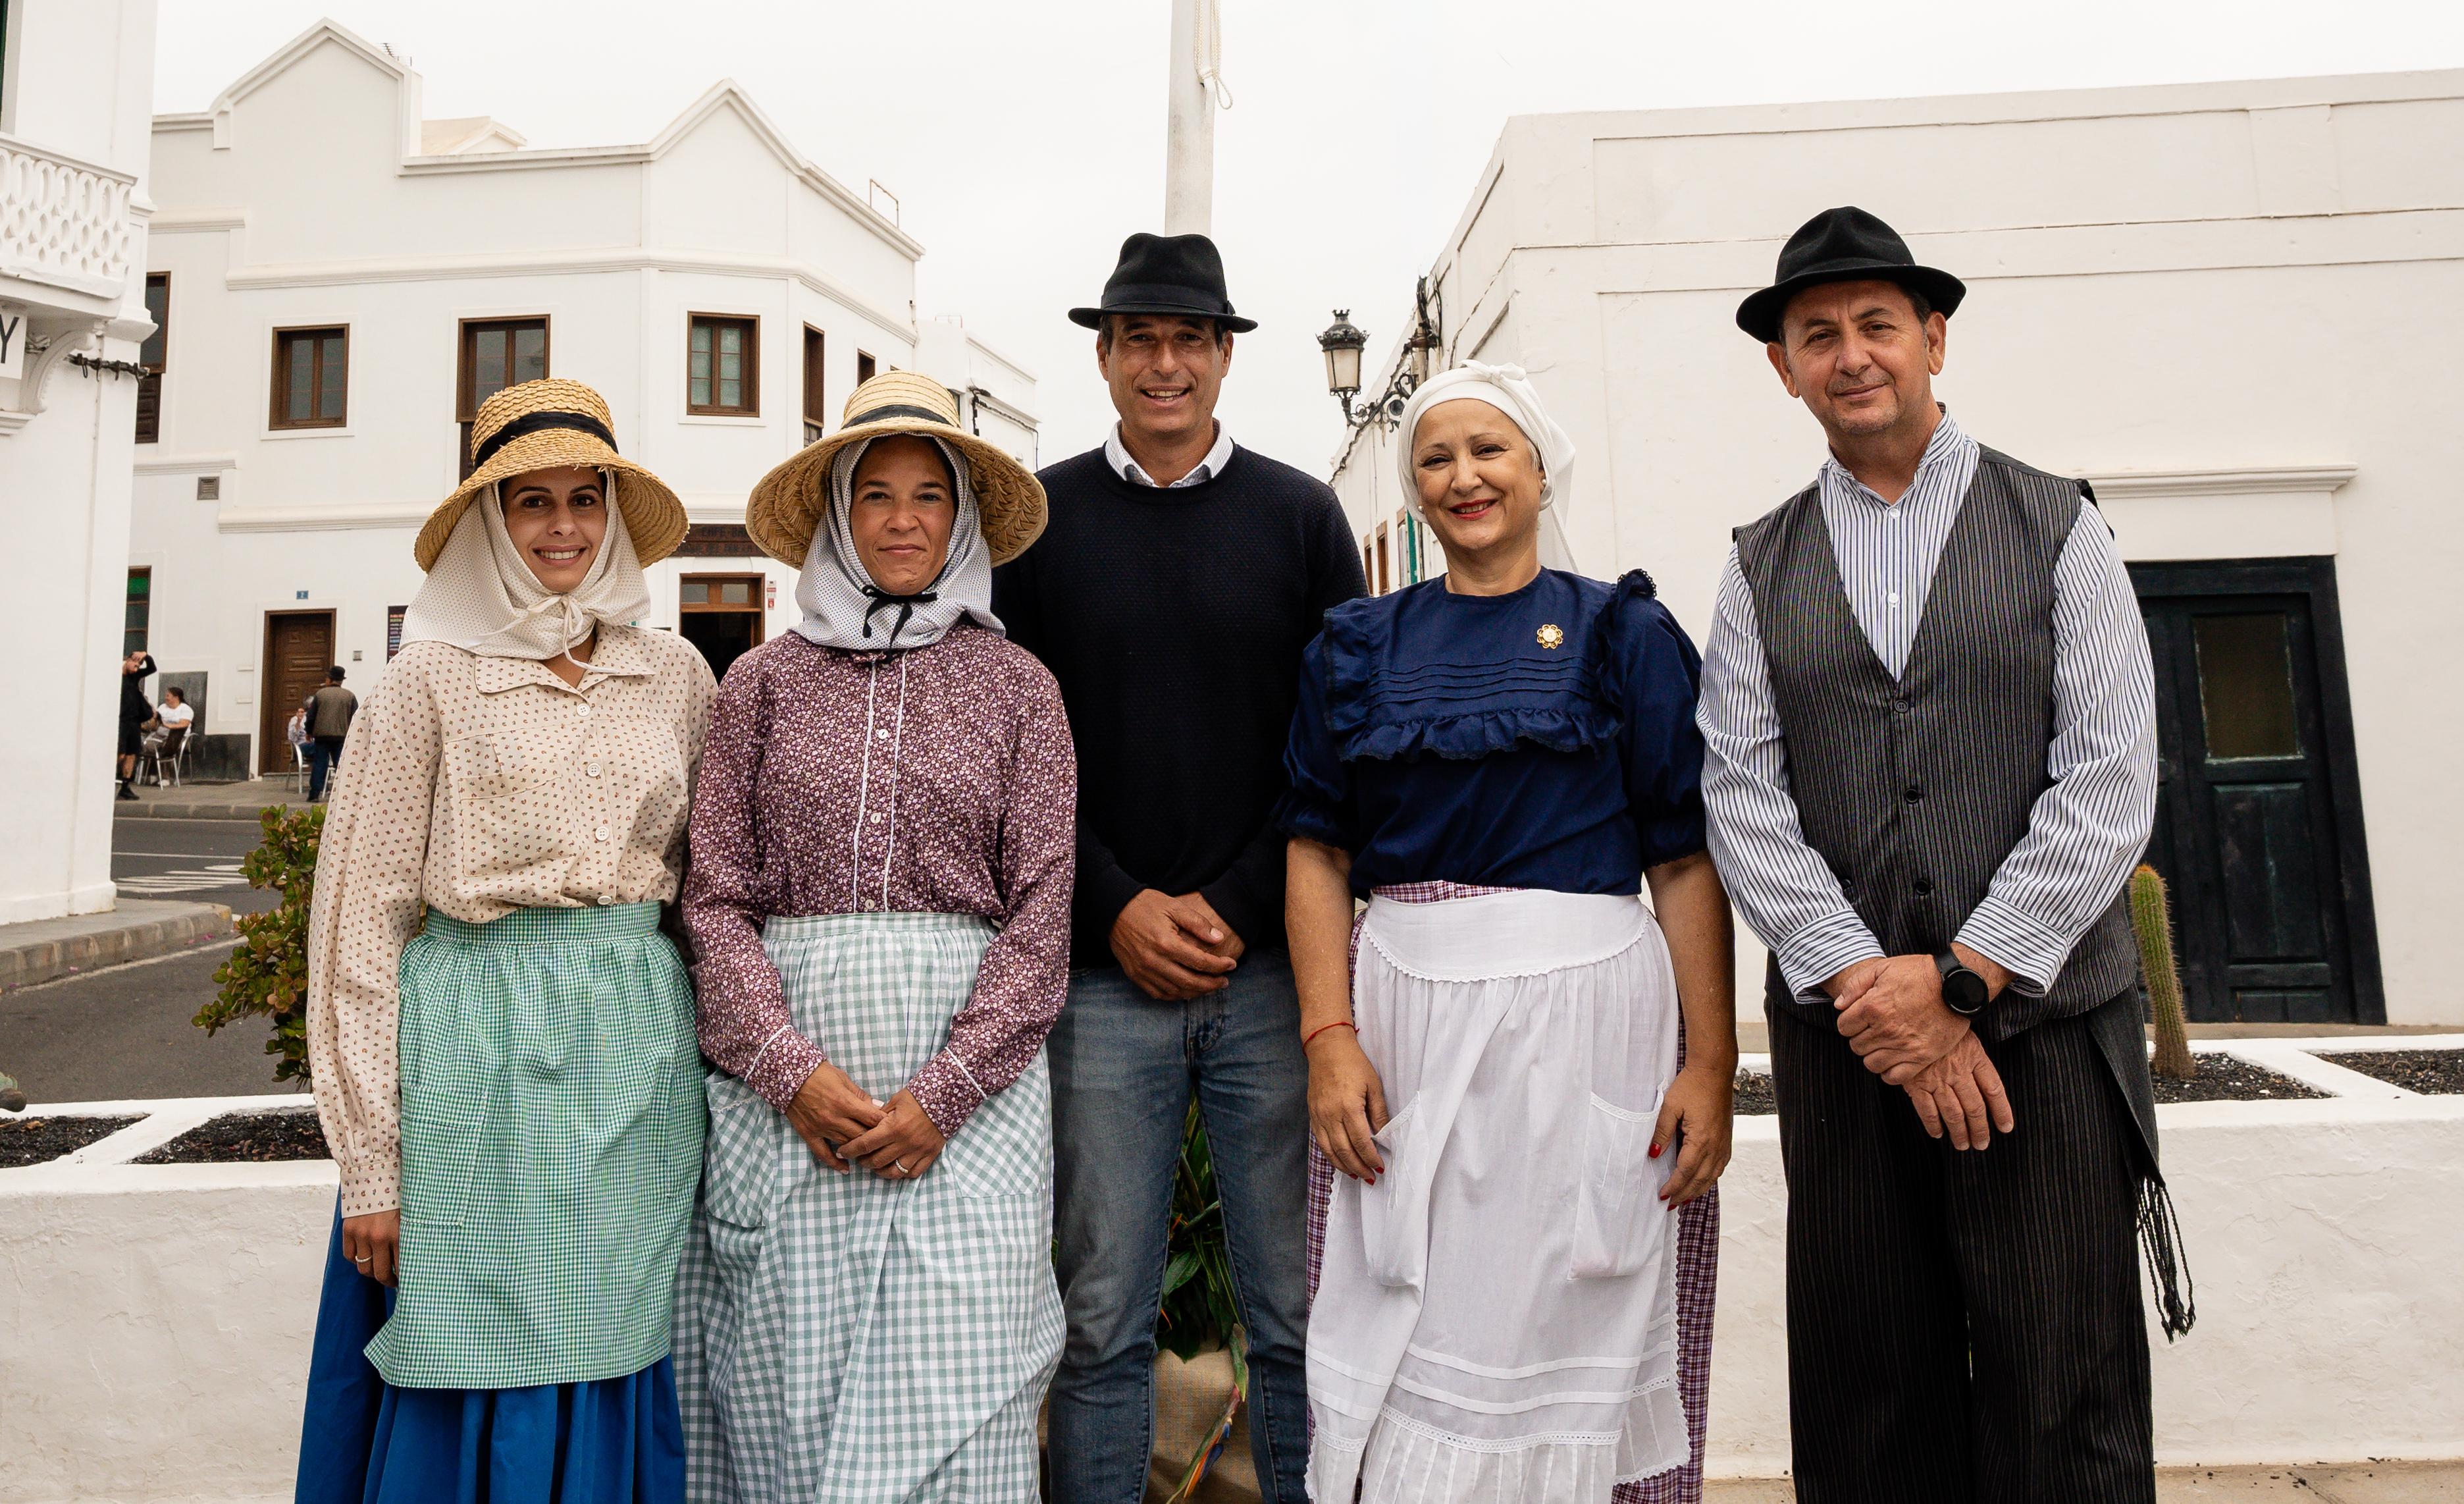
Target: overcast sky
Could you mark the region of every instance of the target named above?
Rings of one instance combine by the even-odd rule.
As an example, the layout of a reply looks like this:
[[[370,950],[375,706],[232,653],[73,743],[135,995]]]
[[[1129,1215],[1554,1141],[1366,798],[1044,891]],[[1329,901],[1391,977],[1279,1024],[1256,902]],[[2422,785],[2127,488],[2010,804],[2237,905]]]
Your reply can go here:
[[[1632,0],[1222,0],[1223,71],[1236,105],[1218,117],[1214,234],[1225,252],[1234,303],[1263,326],[1240,341],[1221,416],[1248,445],[1323,475],[1342,433],[1313,338],[1339,304],[1371,332],[1373,361],[1391,348],[1417,275],[1437,255],[1507,116],[1552,111],[1833,100],[2455,67],[2464,64],[2464,6],[2450,0],[2075,0],[2058,7],[1969,0],[1657,5]],[[189,111],[321,15],[409,55],[424,77],[427,116],[494,115],[542,146],[643,142],[721,77],[742,84],[803,154],[858,192],[876,178],[902,200],[904,228],[928,248],[917,277],[922,314],[962,313],[972,329],[1036,373],[1047,461],[1097,443],[1111,415],[1092,363],[1091,337],[1065,321],[1067,307],[1094,301],[1124,234],[1160,226],[1167,0],[959,0],[889,5],[821,0],[524,3],[519,0],[163,0],[156,109]]]

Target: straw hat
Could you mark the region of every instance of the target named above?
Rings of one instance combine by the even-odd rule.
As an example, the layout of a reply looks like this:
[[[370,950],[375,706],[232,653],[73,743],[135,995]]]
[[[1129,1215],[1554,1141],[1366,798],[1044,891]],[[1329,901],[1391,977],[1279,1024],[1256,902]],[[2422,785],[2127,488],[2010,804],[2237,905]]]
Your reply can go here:
[[[956,394],[938,382],[913,371],[890,371],[860,384],[847,403],[842,429],[810,444],[767,474],[753,489],[747,504],[746,526],[753,541],[774,559],[801,568],[827,504],[827,482],[833,458],[849,444],[885,434],[910,434],[938,438],[956,447],[967,459],[984,538],[994,564],[1004,564],[1025,551],[1043,532],[1046,521],[1046,497],[1037,478],[1010,455],[960,427]]]
[[[473,425],[472,437],[477,466],[430,516],[414,542],[415,559],[424,572],[431,567],[473,498],[499,480],[530,471],[562,467],[587,467],[614,474],[615,498],[639,562],[646,566],[673,553],[688,533],[688,515],[675,494],[646,468],[618,456],[606,403],[593,388],[577,381],[550,378],[505,387],[483,403]]]

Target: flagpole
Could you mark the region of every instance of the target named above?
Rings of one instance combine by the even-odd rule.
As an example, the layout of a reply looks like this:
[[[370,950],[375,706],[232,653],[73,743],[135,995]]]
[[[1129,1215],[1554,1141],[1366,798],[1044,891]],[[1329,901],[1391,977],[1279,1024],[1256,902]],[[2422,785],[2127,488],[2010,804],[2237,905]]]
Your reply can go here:
[[[1167,151],[1164,212],[1164,233],[1208,233],[1211,222],[1215,101],[1210,97],[1204,71],[1214,67],[1213,10],[1221,0],[1173,0],[1169,67]]]

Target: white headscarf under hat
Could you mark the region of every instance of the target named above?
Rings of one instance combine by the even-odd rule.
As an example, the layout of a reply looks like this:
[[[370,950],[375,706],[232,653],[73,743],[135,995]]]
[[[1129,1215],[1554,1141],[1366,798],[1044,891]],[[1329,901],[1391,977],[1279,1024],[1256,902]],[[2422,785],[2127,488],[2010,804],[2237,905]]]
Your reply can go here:
[[[804,614],[794,630],[820,646],[854,651],[921,648],[936,642],[964,618],[998,632],[1005,630],[991,608],[992,564],[966,460],[957,447],[930,434],[915,434],[932,442],[949,464],[956,489],[956,511],[941,572],[922,591],[904,597],[882,591],[864,564],[851,537],[852,476],[860,458],[880,437],[849,444],[833,456],[828,477],[829,506],[806,552],[794,597]]]
[[[464,510],[405,615],[402,641],[439,640],[483,656],[548,660],[588,639],[602,622],[623,626],[649,614],[648,587],[609,476],[600,472],[606,528],[599,550],[581,583],[571,592],[556,593],[541,586],[506,531],[500,482]]]
[[[1421,385],[1407,401],[1398,424],[1401,455],[1398,476],[1408,505],[1417,512],[1421,506],[1412,456],[1419,419],[1428,409],[1445,402],[1471,398],[1485,402],[1504,412],[1532,443],[1542,468],[1539,558],[1543,566],[1575,572],[1577,568],[1560,519],[1572,494],[1572,471],[1576,450],[1570,436],[1547,414],[1536,389],[1522,366],[1467,361]]]

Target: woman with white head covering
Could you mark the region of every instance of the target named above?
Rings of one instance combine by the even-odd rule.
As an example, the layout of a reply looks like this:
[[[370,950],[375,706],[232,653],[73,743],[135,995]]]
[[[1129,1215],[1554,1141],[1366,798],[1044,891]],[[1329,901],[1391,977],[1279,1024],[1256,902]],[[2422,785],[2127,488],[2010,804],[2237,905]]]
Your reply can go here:
[[[1599,1501],[1647,1479],[1668,1498],[1699,1486],[1699,1452],[1678,1380],[1675,1208],[1706,1193],[1727,1161],[1734,1048],[1728,905],[1705,850],[1694,703],[1700,658],[1639,570],[1610,586],[1543,564],[1543,528],[1571,502],[1573,449],[1520,369],[1470,364],[1418,391],[1400,418],[1403,487],[1447,558],[1443,577],[1336,608],[1309,652],[1286,764],[1293,786],[1279,814],[1290,840],[1287,920],[1300,992],[1313,1139],[1337,1176],[1314,1221],[1322,1254],[1308,1339],[1313,1497],[1393,1501]]]
[[[641,567],[673,551],[687,530],[683,506],[655,476],[617,454],[604,400],[579,382],[545,379],[506,387],[484,403],[473,427],[475,469],[426,523],[413,550],[428,576],[404,620],[405,644],[351,725],[342,773],[323,824],[309,932],[307,1050],[318,1106],[342,1183],[311,1373],[297,1494],[302,1501],[520,1498],[658,1504],[682,1498],[684,1458],[670,1348],[676,1271],[699,1175],[702,1117],[690,984],[659,917],[680,888],[690,791],[716,686],[699,652],[677,637],[631,626],[649,607]]]
[[[703,1197],[688,1246],[678,1313],[677,1369],[689,1444],[689,1496],[709,1501],[936,1500],[1025,1504],[1038,1498],[1037,1415],[1063,1341],[1063,1316],[1051,1269],[1050,1092],[1042,1046],[1065,998],[1074,852],[1075,759],[1058,687],[1042,664],[1005,637],[990,608],[991,568],[1026,549],[1045,521],[1043,488],[1016,460],[958,426],[955,396],[920,374],[892,371],[857,387],[841,429],[773,470],[750,496],[747,530],[772,557],[801,564],[798,629],[737,659],[721,687],[693,815],[684,912],[693,936],[711,1124]]]

